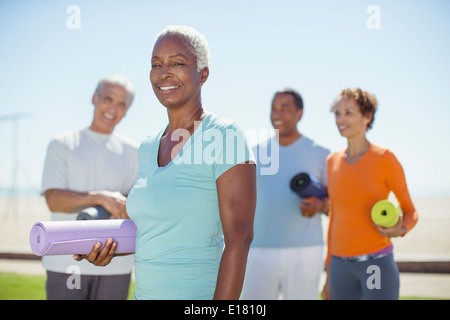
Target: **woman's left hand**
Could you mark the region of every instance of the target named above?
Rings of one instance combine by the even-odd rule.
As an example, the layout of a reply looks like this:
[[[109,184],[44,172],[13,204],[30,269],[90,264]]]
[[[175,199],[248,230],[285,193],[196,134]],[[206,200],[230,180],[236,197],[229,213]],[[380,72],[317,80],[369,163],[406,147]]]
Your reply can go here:
[[[396,225],[392,227],[386,228],[388,227],[383,227],[379,225],[375,224],[376,228],[377,228],[380,235],[387,237],[397,237],[401,236],[406,232],[406,228],[403,225],[403,218],[404,217],[400,216]]]

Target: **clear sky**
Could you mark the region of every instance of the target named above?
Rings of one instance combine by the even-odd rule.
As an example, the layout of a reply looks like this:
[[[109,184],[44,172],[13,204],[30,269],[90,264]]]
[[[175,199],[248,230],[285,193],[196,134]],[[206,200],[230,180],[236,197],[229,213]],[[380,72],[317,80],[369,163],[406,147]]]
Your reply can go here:
[[[344,149],[347,141],[339,135],[329,108],[333,99],[343,88],[358,86],[375,94],[380,103],[373,129],[368,134],[369,140],[392,149],[405,169],[408,185],[413,196],[434,196],[450,195],[450,106],[448,99],[450,88],[450,0],[392,0],[244,1],[179,0],[165,1],[86,1],[76,0],[64,1],[0,0],[0,189],[11,188],[16,167],[19,187],[39,189],[47,145],[51,138],[63,131],[89,127],[93,115],[92,96],[97,83],[102,77],[116,73],[125,74],[136,86],[136,96],[131,109],[115,131],[140,143],[147,135],[159,131],[167,122],[166,110],[155,98],[148,79],[152,47],[155,35],[167,25],[191,25],[207,37],[211,53],[210,77],[203,88],[203,102],[206,109],[236,120],[247,129],[271,129],[269,114],[271,98],[278,88],[288,86],[296,89],[303,95],[305,107],[299,130],[333,151]],[[69,29],[67,21],[75,23],[73,11],[66,12],[71,4],[79,8],[79,29]],[[14,122],[6,115],[21,114],[20,120]]]

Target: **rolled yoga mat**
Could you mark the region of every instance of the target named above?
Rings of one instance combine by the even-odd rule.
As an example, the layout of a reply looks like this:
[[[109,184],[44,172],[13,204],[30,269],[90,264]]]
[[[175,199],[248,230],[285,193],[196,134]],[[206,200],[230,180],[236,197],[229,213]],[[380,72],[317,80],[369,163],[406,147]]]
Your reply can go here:
[[[386,200],[381,200],[376,203],[373,207],[371,213],[372,220],[377,224],[381,226],[389,228],[397,224],[399,217],[400,213],[398,208],[393,205],[390,201]]]
[[[107,210],[100,206],[97,206],[93,207],[89,207],[84,209],[79,212],[77,216],[77,220],[92,220],[105,219],[109,219],[111,215]]]
[[[108,219],[106,220],[54,221],[36,222],[30,230],[30,247],[37,256],[52,255],[81,254],[89,254],[92,250],[95,243],[100,242],[103,246],[106,242],[108,238],[112,238],[117,244],[116,253],[135,253],[136,227],[132,220],[128,219]]]
[[[320,199],[327,197],[327,193],[325,187],[323,186],[317,181],[312,178],[306,173],[303,172],[298,174],[291,179],[290,184],[290,188],[295,192],[302,198],[306,198],[309,197],[314,196]]]

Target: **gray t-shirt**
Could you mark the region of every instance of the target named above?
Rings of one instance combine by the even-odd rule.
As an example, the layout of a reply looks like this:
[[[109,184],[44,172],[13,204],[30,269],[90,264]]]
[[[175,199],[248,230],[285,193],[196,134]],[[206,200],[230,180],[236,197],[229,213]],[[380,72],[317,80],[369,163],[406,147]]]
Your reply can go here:
[[[103,190],[119,192],[126,197],[137,176],[138,166],[138,145],[132,141],[117,134],[101,134],[87,128],[82,130],[66,132],[59,135],[51,141],[48,147],[44,168],[42,183],[42,193],[50,189],[59,189],[80,192]],[[80,268],[81,274],[98,275],[126,274],[131,272],[134,261],[134,255],[115,257],[107,267],[97,267],[84,260],[79,262],[75,261],[71,255],[61,255],[59,256],[44,256],[42,260],[45,269],[54,272],[69,273],[68,268],[75,265]],[[51,220],[76,220],[77,213],[65,213],[53,212]]]
[[[253,247],[269,247],[278,248],[323,245],[324,241],[321,223],[321,214],[317,214],[310,218],[302,216],[299,206],[301,199],[297,194],[290,189],[290,181],[298,173],[305,172],[321,184],[326,185],[326,159],[330,151],[316,143],[306,136],[302,136],[293,143],[287,146],[279,145],[278,141],[274,138],[269,139],[256,146],[253,151],[257,160],[257,203],[255,215]],[[271,169],[267,170],[270,164]]]

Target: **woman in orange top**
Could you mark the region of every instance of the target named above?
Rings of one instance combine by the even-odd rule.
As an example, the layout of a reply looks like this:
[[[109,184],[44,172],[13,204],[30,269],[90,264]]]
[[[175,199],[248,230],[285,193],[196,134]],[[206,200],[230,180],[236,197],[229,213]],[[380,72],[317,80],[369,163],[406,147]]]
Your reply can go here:
[[[330,110],[335,113],[336,124],[341,135],[347,139],[348,146],[345,150],[328,155],[327,166],[330,218],[328,234],[327,279],[322,294],[322,299],[399,299],[399,271],[393,258],[391,237],[403,236],[413,228],[417,221],[418,216],[409,194],[403,169],[396,157],[391,151],[381,146],[370,143],[366,137],[366,131],[372,128],[378,100],[372,95],[358,88],[343,90]],[[371,218],[371,209],[376,202],[387,199],[391,190],[396,197],[403,212],[395,226],[387,228],[376,225]]]

